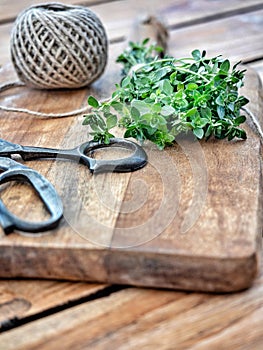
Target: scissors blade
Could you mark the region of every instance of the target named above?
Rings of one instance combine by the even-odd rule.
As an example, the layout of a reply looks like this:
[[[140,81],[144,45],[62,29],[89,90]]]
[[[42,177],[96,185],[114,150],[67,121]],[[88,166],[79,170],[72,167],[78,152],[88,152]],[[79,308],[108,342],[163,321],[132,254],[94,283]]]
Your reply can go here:
[[[22,146],[17,144],[12,143],[2,139],[0,139],[0,156],[5,156],[3,157],[10,156],[12,154],[16,154],[17,152],[22,150]]]

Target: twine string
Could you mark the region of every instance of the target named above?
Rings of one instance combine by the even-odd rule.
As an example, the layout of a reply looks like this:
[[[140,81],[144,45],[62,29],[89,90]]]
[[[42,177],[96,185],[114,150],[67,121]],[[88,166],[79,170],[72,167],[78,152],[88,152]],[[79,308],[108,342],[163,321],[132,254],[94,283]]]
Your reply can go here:
[[[0,105],[0,110],[7,111],[5,112],[23,113],[39,117],[54,118],[60,118],[74,116],[84,113],[88,111],[90,107],[87,105],[81,108],[73,110],[68,112],[58,113],[47,113],[35,111],[26,108],[12,107],[11,107]],[[13,81],[15,82],[10,82],[0,85],[0,93],[9,89],[13,88],[22,87],[26,86],[26,84],[20,81]]]
[[[30,87],[41,89],[46,89],[77,88],[87,86],[99,77],[104,71],[107,61],[108,41],[105,29],[102,23],[95,13],[83,6],[69,6],[57,3],[52,3],[32,6],[28,8],[19,15],[12,30],[10,43],[11,49],[11,56],[14,67],[20,80]]]
[[[10,43],[12,63],[20,80],[6,83],[0,86],[0,93],[12,88],[27,86],[39,89],[59,89],[66,88],[70,89],[88,86],[103,73],[107,63],[108,47],[108,41],[105,29],[102,23],[95,13],[83,6],[66,5],[59,3],[51,3],[31,6],[19,14],[12,30]],[[10,107],[0,105],[0,110],[11,112],[18,112],[41,117],[68,117],[83,113],[90,109],[88,105],[72,111],[60,113],[45,113],[31,110],[26,108]]]

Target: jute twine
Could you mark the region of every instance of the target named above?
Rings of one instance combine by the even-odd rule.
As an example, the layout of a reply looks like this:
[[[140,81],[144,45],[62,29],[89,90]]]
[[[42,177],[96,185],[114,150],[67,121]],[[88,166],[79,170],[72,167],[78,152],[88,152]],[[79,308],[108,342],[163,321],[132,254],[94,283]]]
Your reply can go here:
[[[13,87],[21,86],[25,85],[33,88],[42,89],[56,89],[67,88],[72,89],[87,86],[100,77],[105,68],[107,61],[108,42],[106,32],[102,23],[98,17],[90,10],[86,7],[82,6],[72,6],[59,3],[49,3],[29,7],[20,14],[17,18],[11,34],[11,56],[13,64],[20,81],[6,84],[0,86],[0,91]],[[28,109],[0,106],[0,109],[9,111],[20,112],[42,116],[67,116],[81,113],[87,109],[87,107],[67,113],[57,114],[49,114],[27,110]]]

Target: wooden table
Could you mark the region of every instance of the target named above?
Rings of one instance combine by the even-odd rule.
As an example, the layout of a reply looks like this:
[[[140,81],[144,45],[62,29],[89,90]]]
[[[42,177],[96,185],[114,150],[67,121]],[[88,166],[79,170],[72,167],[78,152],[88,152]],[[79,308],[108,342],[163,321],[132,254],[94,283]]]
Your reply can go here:
[[[263,345],[263,273],[261,267],[261,272],[251,288],[245,291],[231,294],[211,294],[135,288],[127,286],[48,280],[0,280],[0,320],[1,324],[0,349],[148,349],[261,349]],[[211,55],[221,53],[234,61],[241,60],[248,67],[253,67],[263,79],[263,0],[195,1],[178,0],[146,1],[116,1],[90,0],[80,1],[68,0],[64,3],[77,4],[85,4],[98,14],[104,23],[110,39],[111,50],[117,52],[124,46],[124,42],[131,31],[136,16],[148,13],[161,15],[168,25],[170,37],[169,44],[169,53],[179,56],[183,56],[196,48],[206,48]],[[0,0],[0,78],[2,82],[15,77],[9,55],[9,36],[13,21],[18,13],[32,3],[41,3],[41,1],[22,0],[13,5],[10,1]],[[22,100],[33,109],[41,108],[48,112],[50,107],[45,101],[51,101],[47,91],[42,93],[24,90],[18,93],[3,95],[1,101],[5,103],[18,103]],[[16,136],[22,142],[25,131],[33,143],[38,131],[32,118],[23,116],[16,126]],[[65,99],[65,92],[56,94],[55,98],[61,105],[63,110],[76,107],[91,91],[81,90],[70,94],[71,98]],[[58,126],[56,119],[38,124],[42,129],[41,143],[52,143],[52,130]],[[65,129],[70,128],[72,120],[68,118],[63,121]],[[13,116],[3,113],[0,121]],[[5,127],[5,132],[13,132]]]

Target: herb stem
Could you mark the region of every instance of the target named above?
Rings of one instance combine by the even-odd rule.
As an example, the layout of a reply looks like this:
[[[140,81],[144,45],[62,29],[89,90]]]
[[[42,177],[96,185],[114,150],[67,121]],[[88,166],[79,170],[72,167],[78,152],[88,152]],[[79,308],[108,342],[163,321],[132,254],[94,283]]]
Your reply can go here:
[[[145,67],[148,66],[155,65],[153,64],[160,63],[171,62],[172,60],[172,63],[179,62],[184,62],[187,58],[182,59],[166,58],[164,59],[154,60],[154,61],[143,64],[139,64],[137,68],[137,69],[133,70],[136,72]],[[174,65],[175,68],[179,71],[192,74],[197,76],[202,79],[208,83],[211,81],[199,73],[193,71],[185,68]],[[193,60],[192,58],[188,58],[188,60]]]
[[[143,63],[139,63],[137,69],[135,69],[135,71],[139,70],[147,66],[151,66],[157,64],[155,63],[159,64],[160,62],[160,64],[168,62],[172,62],[173,63],[178,62],[185,63],[186,59],[187,60],[195,61],[191,58],[186,58],[176,59],[172,57],[168,58],[166,58],[150,61],[152,62]]]
[[[208,79],[204,76],[199,73],[193,71],[185,68],[175,66],[177,67],[175,68],[179,71],[181,71],[187,73],[192,74],[196,76],[197,76],[202,79],[208,83],[210,83],[210,80]]]

